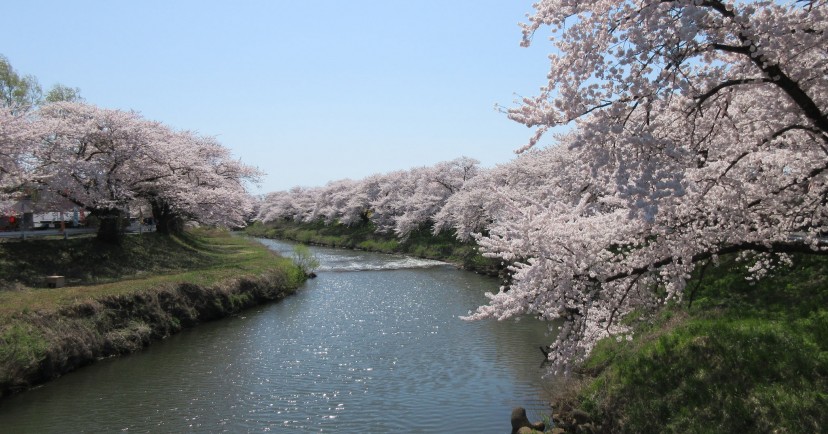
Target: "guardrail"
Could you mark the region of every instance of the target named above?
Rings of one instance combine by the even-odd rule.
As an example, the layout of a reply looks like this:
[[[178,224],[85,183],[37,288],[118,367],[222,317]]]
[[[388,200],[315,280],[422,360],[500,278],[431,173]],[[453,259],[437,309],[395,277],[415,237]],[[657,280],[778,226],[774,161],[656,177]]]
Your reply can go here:
[[[97,233],[97,228],[67,228],[63,231],[56,229],[34,229],[7,231],[0,231],[0,238],[13,239],[24,239],[51,236],[59,236],[70,237],[78,235],[93,233]],[[145,225],[141,226],[131,226],[125,230],[126,233],[137,234],[155,231],[155,227],[151,225]]]

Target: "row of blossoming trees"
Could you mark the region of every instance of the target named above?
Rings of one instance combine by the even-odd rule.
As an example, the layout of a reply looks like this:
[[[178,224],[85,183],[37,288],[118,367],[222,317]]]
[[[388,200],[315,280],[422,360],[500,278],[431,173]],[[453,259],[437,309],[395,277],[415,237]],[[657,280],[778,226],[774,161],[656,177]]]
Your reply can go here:
[[[469,317],[504,319],[527,313],[562,322],[560,333],[550,347],[549,359],[563,369],[585,357],[599,339],[610,336],[630,338],[624,318],[634,311],[646,316],[665,302],[684,296],[691,273],[712,264],[725,252],[741,255],[752,278],[758,278],[778,264],[788,262],[790,253],[825,254],[828,229],[828,21],[826,1],[742,1],[733,3],[719,0],[540,0],[524,29],[525,45],[542,29],[548,29],[555,48],[547,84],[536,97],[525,98],[507,112],[510,118],[536,129],[536,133],[515,161],[484,171],[463,160],[355,181],[340,181],[318,189],[299,189],[267,196],[260,217],[353,222],[361,218],[374,220],[378,228],[404,235],[418,224],[431,224],[434,230],[453,229],[460,238],[474,237],[483,250],[512,264],[513,281]],[[556,146],[541,148],[534,145],[551,127],[574,124],[570,132],[556,136]]]
[[[309,223],[320,221],[349,225],[371,221],[379,232],[396,234],[405,238],[411,231],[420,229],[432,222],[434,217],[445,205],[447,200],[455,195],[467,181],[475,176],[479,170],[477,161],[469,158],[460,158],[451,161],[439,163],[434,166],[399,171],[374,176],[358,181],[347,180],[334,181],[323,187],[311,188],[296,187],[288,191],[268,193],[261,202],[258,220],[271,221],[283,219]]]
[[[243,226],[253,209],[253,198],[247,193],[245,183],[259,179],[259,170],[233,159],[228,149],[212,138],[201,136],[192,132],[175,130],[159,122],[148,120],[134,112],[106,109],[82,102],[63,101],[36,106],[7,105],[0,107],[0,193],[7,198],[15,198],[25,192],[37,191],[40,207],[47,207],[50,200],[56,204],[69,203],[87,211],[100,220],[98,236],[105,241],[119,242],[122,232],[122,218],[128,210],[143,207],[151,208],[160,232],[177,232],[185,220],[223,226]]]

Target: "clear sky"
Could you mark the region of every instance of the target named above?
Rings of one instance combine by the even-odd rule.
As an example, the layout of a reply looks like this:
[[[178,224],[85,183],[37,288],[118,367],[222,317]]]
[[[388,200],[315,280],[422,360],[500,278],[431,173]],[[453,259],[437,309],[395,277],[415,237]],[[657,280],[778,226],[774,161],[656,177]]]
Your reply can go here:
[[[29,0],[4,3],[0,50],[20,75],[35,75],[45,90],[57,83],[79,88],[86,101],[105,108],[130,109],[179,129],[216,137],[238,157],[268,173],[256,193],[287,189],[295,185],[316,186],[341,178],[361,179],[372,174],[432,164],[462,156],[477,158],[485,167],[510,160],[533,132],[493,109],[495,104],[511,106],[517,97],[535,95],[547,76],[549,43],[540,34],[531,48],[520,48],[520,23],[531,10],[531,1],[467,0],[376,1],[372,0],[260,1],[151,0],[139,1],[47,1]]]

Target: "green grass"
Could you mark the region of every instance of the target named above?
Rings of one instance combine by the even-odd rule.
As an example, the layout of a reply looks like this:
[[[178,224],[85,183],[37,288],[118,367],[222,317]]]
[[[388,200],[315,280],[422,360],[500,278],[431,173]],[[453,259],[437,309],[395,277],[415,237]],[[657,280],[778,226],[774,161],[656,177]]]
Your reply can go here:
[[[0,290],[0,397],[19,391],[78,368],[99,358],[137,351],[153,340],[162,338],[198,323],[230,315],[261,302],[277,300],[291,293],[305,281],[305,275],[290,259],[279,257],[262,245],[246,237],[234,236],[225,231],[201,229],[176,236],[153,234],[127,237],[121,247],[98,243],[94,238],[20,241],[0,243],[0,272],[4,277]],[[43,278],[47,274],[62,274],[68,276],[69,286],[60,288],[45,288]]]
[[[212,248],[198,235],[190,233],[177,237],[169,237],[156,233],[127,236],[123,246],[101,243],[94,238],[50,239],[35,239],[0,243],[0,269],[6,283],[17,282],[26,286],[35,287],[43,285],[43,276],[55,274],[66,276],[68,282],[74,284],[88,284],[120,279],[126,276],[202,267],[211,263],[211,253],[215,253],[217,248]]]
[[[452,233],[444,232],[433,236],[428,226],[411,232],[405,240],[398,239],[394,234],[385,234],[377,233],[374,225],[370,222],[347,226],[340,224],[325,225],[322,221],[311,223],[298,223],[290,221],[278,221],[265,224],[258,222],[244,229],[248,235],[260,237],[286,239],[307,243],[335,247],[341,247],[387,253],[396,253],[451,262],[481,273],[496,275],[501,271],[497,261],[482,256],[474,243],[459,242]]]
[[[210,285],[226,279],[247,275],[256,276],[275,269],[282,269],[294,280],[301,279],[290,260],[276,255],[261,245],[244,238],[232,236],[226,231],[195,230],[177,237],[154,233],[128,237],[121,248],[100,243],[93,238],[62,240],[29,240],[22,242],[0,244],[0,272],[4,277],[0,291],[0,322],[19,313],[52,310],[86,300],[147,290],[165,285],[185,282],[201,285]],[[67,275],[67,288],[46,288],[43,277],[52,274]]]
[[[632,343],[618,343],[611,339],[600,342],[582,368],[587,377],[572,404],[585,410],[601,422],[606,431],[625,432],[816,432],[828,425],[828,257],[799,256],[795,266],[753,285],[747,282],[731,258],[725,258],[721,267],[709,269],[703,279],[691,282],[689,290],[695,289],[693,302],[670,306],[653,323],[640,326]]]
[[[17,321],[13,321],[0,331],[0,342],[4,343],[0,347],[0,363],[4,366],[11,364],[26,366],[34,363],[41,358],[47,347],[47,343],[41,332],[30,325]]]

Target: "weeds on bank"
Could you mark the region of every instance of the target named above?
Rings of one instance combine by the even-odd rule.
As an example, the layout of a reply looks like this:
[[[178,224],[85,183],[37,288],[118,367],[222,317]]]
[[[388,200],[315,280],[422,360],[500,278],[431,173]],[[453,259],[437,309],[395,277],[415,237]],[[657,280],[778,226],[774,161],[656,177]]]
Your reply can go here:
[[[305,276],[313,276],[315,271],[320,266],[320,262],[317,257],[313,254],[307,246],[303,244],[298,244],[293,247],[292,261],[302,272]]]
[[[611,339],[600,342],[582,369],[587,378],[575,404],[601,419],[605,430],[619,432],[817,432],[828,423],[828,307],[828,259],[811,256],[796,257],[796,267],[751,285],[728,257],[719,268],[709,270],[696,291],[694,302],[671,306],[653,323],[640,329],[633,343],[620,344]]]

